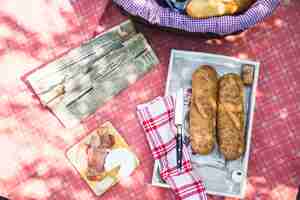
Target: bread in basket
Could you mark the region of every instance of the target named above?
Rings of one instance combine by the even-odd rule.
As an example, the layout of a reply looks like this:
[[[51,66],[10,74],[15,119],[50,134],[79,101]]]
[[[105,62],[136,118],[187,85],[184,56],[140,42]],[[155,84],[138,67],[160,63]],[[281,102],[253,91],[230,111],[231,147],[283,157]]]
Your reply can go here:
[[[275,9],[279,5],[280,0],[258,0],[252,4],[250,8],[243,12],[237,15],[231,15],[216,17],[212,17],[204,19],[197,19],[173,10],[163,4],[164,0],[115,0],[113,1],[130,15],[143,21],[150,24],[154,24],[161,27],[181,31],[199,33],[211,33],[219,35],[224,35],[242,31],[264,20],[265,17],[270,16]]]

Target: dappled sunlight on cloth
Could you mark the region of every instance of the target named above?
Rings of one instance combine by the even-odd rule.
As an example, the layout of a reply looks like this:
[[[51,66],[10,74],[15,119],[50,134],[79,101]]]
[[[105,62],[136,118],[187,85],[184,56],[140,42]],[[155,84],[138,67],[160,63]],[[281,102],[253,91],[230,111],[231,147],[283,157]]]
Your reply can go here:
[[[68,50],[75,45],[76,46],[84,40],[85,35],[81,30],[81,26],[77,19],[72,6],[66,1],[57,1],[37,0],[22,2],[14,0],[9,1],[1,1],[0,16],[0,60],[2,68],[2,75],[7,78],[0,80],[0,87],[5,87],[15,89],[15,85],[20,85],[20,77],[25,73],[52,59],[56,56]]]
[[[297,103],[300,97],[299,76],[299,44],[300,40],[298,23],[299,19],[299,2],[294,1],[287,7],[281,7],[266,21],[245,32],[219,39],[205,39],[198,36],[190,37],[158,31],[154,28],[137,25],[138,29],[146,36],[159,57],[161,63],[151,72],[105,105],[80,125],[71,129],[64,129],[54,116],[45,108],[41,106],[21,80],[21,76],[72,48],[126,19],[112,3],[107,1],[108,6],[102,17],[104,7],[100,5],[102,1],[92,0],[72,0],[72,5],[67,1],[34,0],[30,1],[2,0],[0,4],[0,62],[1,66],[0,81],[0,145],[2,150],[0,156],[5,162],[0,164],[0,195],[8,194],[13,199],[71,199],[98,199],[90,190],[65,157],[65,151],[104,121],[111,120],[141,160],[141,165],[131,177],[123,180],[104,195],[103,199],[123,200],[136,199],[155,199],[159,200],[172,199],[173,195],[168,190],[150,186],[153,162],[145,137],[134,113],[137,105],[164,93],[167,70],[169,62],[169,53],[172,48],[222,54],[261,61],[261,73],[259,81],[250,160],[247,200],[273,200],[294,199],[297,186],[300,182],[299,171],[299,159],[292,160],[299,152],[300,138],[296,131],[300,129],[300,108]],[[225,199],[219,197],[209,197],[215,200]],[[136,79],[129,76],[130,81]]]
[[[0,135],[0,145],[2,149],[5,149],[5,151],[1,151],[0,154],[1,160],[2,158],[5,162],[5,164],[1,164],[0,167],[0,181],[1,179],[4,180],[13,179],[18,175],[18,171],[20,168],[20,164],[16,161],[18,161],[18,153],[17,155],[18,148],[18,144],[14,142],[9,139],[9,135]]]
[[[10,52],[6,54],[1,58],[1,62],[4,67],[3,68],[1,72],[2,75],[6,77],[5,79],[1,79],[0,82],[1,85],[5,85],[12,84],[18,80],[28,69],[28,67],[36,67],[42,63],[39,59],[32,58],[31,56],[24,52],[20,51],[10,51]]]
[[[23,197],[27,198],[42,199],[49,198],[50,194],[50,192],[47,187],[47,186],[44,181],[36,179],[31,180],[31,179],[27,181],[24,182],[26,183],[22,183],[23,186],[21,190],[20,191],[20,195]]]
[[[271,199],[292,199],[290,200],[296,199],[296,194],[298,189],[296,188],[289,187],[285,185],[281,184],[278,184],[270,193],[270,194]]]
[[[121,178],[119,182],[120,185],[125,188],[129,188],[132,187],[132,186],[134,182],[133,178],[131,177],[123,177],[125,178]]]
[[[249,58],[248,54],[244,53],[238,53],[236,57],[240,58],[241,59],[249,59]]]

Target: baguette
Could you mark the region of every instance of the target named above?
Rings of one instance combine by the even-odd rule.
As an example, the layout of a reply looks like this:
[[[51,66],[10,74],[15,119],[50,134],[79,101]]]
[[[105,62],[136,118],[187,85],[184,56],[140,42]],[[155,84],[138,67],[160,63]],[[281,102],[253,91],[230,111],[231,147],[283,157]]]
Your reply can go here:
[[[207,66],[201,66],[192,74],[192,93],[190,109],[190,134],[191,142],[193,153],[197,153],[202,155],[209,154],[213,150],[216,139],[216,121],[217,103],[216,105],[218,86],[217,73],[213,67]]]
[[[226,160],[233,160],[237,159],[244,153],[245,147],[244,122],[244,92],[243,83],[239,75],[230,73],[231,74],[227,74],[220,78],[219,83],[218,107],[217,120],[217,134],[220,151],[224,156]]]

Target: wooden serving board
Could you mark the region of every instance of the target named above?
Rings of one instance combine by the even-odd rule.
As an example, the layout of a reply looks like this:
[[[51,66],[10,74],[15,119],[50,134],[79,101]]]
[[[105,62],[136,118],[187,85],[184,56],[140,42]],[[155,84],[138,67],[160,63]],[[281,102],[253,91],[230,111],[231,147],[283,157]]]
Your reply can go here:
[[[87,145],[92,137],[97,134],[97,128],[76,144],[71,147],[67,152],[66,155],[68,159],[72,164],[78,172],[83,180],[87,183],[93,192],[98,196],[102,195],[106,191],[113,186],[118,183],[121,178],[125,178],[131,175],[131,174],[139,165],[139,161],[135,154],[131,151],[127,143],[110,122],[107,122],[98,128],[100,129],[104,128],[108,130],[109,134],[114,137],[115,144],[111,147],[110,152],[114,153],[118,152],[121,157],[118,164],[110,170],[103,172],[100,180],[89,180],[87,177],[87,160],[86,151]],[[111,157],[108,155],[105,162],[107,163],[114,164],[113,161],[109,160]],[[124,176],[124,169],[127,170]]]
[[[75,125],[84,118],[92,114],[101,106],[146,73],[152,69],[154,65],[158,64],[158,60],[155,54],[142,34],[137,33],[131,21],[126,21],[73,50],[62,57],[29,75],[26,80],[31,86],[43,105],[51,109],[53,112],[66,127],[71,127]]]

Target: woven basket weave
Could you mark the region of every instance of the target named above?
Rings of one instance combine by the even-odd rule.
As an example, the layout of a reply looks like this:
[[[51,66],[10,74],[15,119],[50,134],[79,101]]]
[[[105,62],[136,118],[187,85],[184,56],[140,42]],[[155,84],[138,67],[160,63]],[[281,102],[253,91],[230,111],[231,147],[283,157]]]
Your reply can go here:
[[[268,16],[270,16],[278,5],[281,0],[258,0],[246,11],[240,15],[213,17],[206,19],[195,19],[188,16],[184,14],[179,13],[161,5],[161,0],[114,0],[115,3],[120,7],[128,14],[132,16],[136,20],[148,24],[155,25],[168,30],[173,30],[181,32],[202,33],[216,35],[225,35],[234,33],[242,31],[264,20]]]

